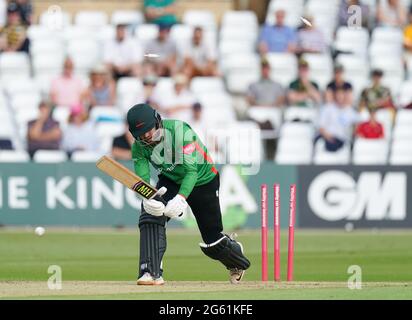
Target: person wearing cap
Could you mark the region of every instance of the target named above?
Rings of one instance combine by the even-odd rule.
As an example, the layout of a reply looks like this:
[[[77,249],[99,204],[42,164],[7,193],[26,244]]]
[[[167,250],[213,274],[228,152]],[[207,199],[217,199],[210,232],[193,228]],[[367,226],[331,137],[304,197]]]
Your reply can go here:
[[[269,61],[266,59],[261,59],[261,75],[260,79],[256,82],[250,84],[248,88],[247,95],[247,99],[250,106],[282,107],[285,103],[285,94],[284,90],[281,85],[277,82],[271,79],[271,67]]]
[[[82,79],[74,75],[74,65],[73,60],[69,57],[67,57],[64,62],[62,74],[58,77],[54,78],[51,83],[50,95],[50,99],[53,104],[57,106],[64,106],[69,107],[73,105],[81,103],[82,98],[86,88],[86,86]]]
[[[143,9],[145,16],[147,22],[157,24],[167,24],[170,26],[178,22],[176,14],[177,12],[175,0],[144,0],[143,4],[144,8]]]
[[[372,82],[371,86],[364,89],[361,94],[359,105],[359,110],[361,111],[366,110],[370,111],[375,109],[376,110],[383,108],[395,109],[390,89],[382,84],[383,71],[379,69],[374,69],[371,73]]]
[[[105,45],[103,51],[103,61],[115,80],[117,80],[122,77],[138,76],[140,71],[140,67],[143,60],[143,48],[136,40],[129,37],[127,33],[127,25],[123,24],[118,24],[116,27],[116,34],[115,39],[108,41]]]
[[[309,66],[306,60],[300,59],[298,63],[298,78],[289,84],[289,90],[287,95],[288,99],[290,105],[306,107],[311,107],[320,104],[322,100],[321,94],[316,83],[310,80],[309,73]]]
[[[87,90],[85,91],[83,99],[84,103],[90,107],[99,106],[114,106],[116,99],[116,89],[115,84],[113,80],[109,75],[107,69],[104,65],[96,65],[90,73],[90,84]]]
[[[7,22],[5,26],[0,29],[0,51],[5,52],[24,52],[29,53],[30,42],[27,36],[27,27],[23,24],[19,10],[18,6],[15,2],[10,2],[7,8]]]
[[[70,113],[67,127],[64,129],[63,134],[62,149],[66,151],[70,157],[74,151],[81,151],[100,152],[100,141],[97,135],[96,129],[93,122],[89,120],[89,116],[87,112],[81,104],[75,104],[70,107]]]
[[[161,88],[155,88],[151,100],[152,102],[157,108],[161,114],[169,118],[181,120],[185,121],[189,121],[191,113],[191,109],[196,100],[195,96],[190,90],[188,86],[188,79],[186,75],[179,73],[174,76],[173,79],[174,84],[172,89],[168,90]]]
[[[29,121],[27,127],[27,147],[29,155],[32,157],[37,150],[59,150],[62,137],[62,132],[60,128],[59,123],[51,117],[52,109],[48,103],[44,101],[41,101],[38,107],[39,113],[37,119]]]
[[[353,106],[353,89],[351,84],[344,79],[344,69],[343,65],[336,64],[334,68],[334,75],[333,79],[327,86],[325,95],[325,99],[327,103],[332,103],[334,100],[334,95],[337,89],[343,89],[345,93],[345,104]]]
[[[167,77],[172,76],[176,73],[177,69],[177,48],[176,44],[170,37],[170,25],[162,23],[163,24],[159,24],[159,30],[157,38],[153,39],[146,44],[145,51],[146,55],[152,54],[156,54],[158,56],[151,60],[155,64],[155,68],[156,72],[159,77]]]
[[[297,50],[300,54],[307,53],[326,53],[327,49],[327,45],[324,34],[320,29],[315,26],[314,20],[312,16],[306,16],[305,19],[311,24],[303,23],[302,21],[302,25],[299,29],[297,33]]]
[[[193,129],[187,123],[177,120],[163,120],[159,114],[149,104],[138,104],[128,109],[127,118],[130,131],[135,140],[132,147],[132,155],[135,173],[145,181],[150,183],[150,164],[158,171],[157,196],[149,200],[143,199],[139,220],[140,242],[139,271],[137,285],[164,285],[162,262],[166,249],[166,225],[168,221],[183,216],[189,205],[196,219],[201,236],[204,242],[200,244],[201,251],[207,256],[222,263],[229,271],[229,275],[231,283],[238,283],[242,278],[246,269],[250,266],[249,260],[244,256],[242,245],[231,237],[223,233],[223,227],[219,199],[219,174],[209,154],[207,149]]]
[[[292,28],[285,25],[286,11],[283,9],[279,9],[274,12],[275,18],[275,25],[264,25],[260,33],[258,41],[258,50],[261,55],[264,55],[270,52],[290,52],[294,53],[297,48],[297,38],[296,31]]]

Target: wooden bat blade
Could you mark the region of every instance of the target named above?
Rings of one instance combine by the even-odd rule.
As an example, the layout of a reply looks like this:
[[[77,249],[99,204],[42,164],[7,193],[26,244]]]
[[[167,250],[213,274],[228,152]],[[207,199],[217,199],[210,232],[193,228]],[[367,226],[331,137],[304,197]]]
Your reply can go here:
[[[113,159],[107,156],[102,156],[96,163],[97,168],[103,172],[124,185],[128,188],[134,191],[144,198],[149,199],[153,198],[158,190],[147,183],[141,178],[120,163]]]

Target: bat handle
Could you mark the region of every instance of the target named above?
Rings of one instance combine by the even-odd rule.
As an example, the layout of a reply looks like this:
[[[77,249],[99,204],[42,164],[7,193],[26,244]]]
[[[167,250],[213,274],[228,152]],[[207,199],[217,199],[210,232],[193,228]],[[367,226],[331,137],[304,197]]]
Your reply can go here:
[[[165,199],[164,200],[162,196],[155,194],[155,195],[152,199],[162,202],[165,206],[167,203],[167,201]]]

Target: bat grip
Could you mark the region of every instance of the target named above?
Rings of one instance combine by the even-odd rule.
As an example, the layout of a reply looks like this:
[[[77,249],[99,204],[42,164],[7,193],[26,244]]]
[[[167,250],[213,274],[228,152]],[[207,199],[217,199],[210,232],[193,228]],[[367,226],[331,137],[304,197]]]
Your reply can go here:
[[[161,202],[165,205],[167,204],[167,202],[164,198],[163,200],[163,197],[159,195],[155,195],[153,198],[153,199]]]

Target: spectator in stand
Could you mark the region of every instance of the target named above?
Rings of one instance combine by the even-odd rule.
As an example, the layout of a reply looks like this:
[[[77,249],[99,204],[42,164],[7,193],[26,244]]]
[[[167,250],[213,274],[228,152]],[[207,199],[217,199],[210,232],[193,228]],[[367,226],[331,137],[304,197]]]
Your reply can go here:
[[[388,108],[393,109],[395,108],[392,97],[390,89],[382,85],[381,82],[383,74],[383,70],[376,69],[371,72],[372,82],[372,86],[364,89],[361,94],[359,106],[359,111],[363,111],[366,108],[369,112],[383,108]]]
[[[344,80],[344,69],[342,65],[337,64],[334,68],[334,77],[332,81],[328,84],[325,95],[325,99],[327,103],[332,103],[334,100],[335,93],[337,89],[342,89],[345,93],[345,104],[353,106],[353,90],[352,85]]]
[[[91,71],[90,76],[90,84],[84,95],[84,103],[90,107],[99,106],[114,106],[116,99],[116,88],[115,83],[112,78],[108,75],[107,68],[103,65],[98,65]]]
[[[0,29],[0,52],[24,52],[29,53],[30,42],[26,35],[27,28],[22,22],[20,14],[18,7],[16,3],[13,2],[8,5],[7,10],[7,21],[6,26]]]
[[[380,139],[384,138],[384,129],[382,124],[377,121],[376,116],[376,110],[372,110],[370,113],[370,119],[367,121],[361,123],[357,126],[356,131],[356,136],[360,138],[373,139]]]
[[[408,58],[412,57],[412,5],[409,9],[408,20],[408,25],[404,28],[403,33],[404,34],[403,43],[404,45],[405,51],[404,51],[407,58],[410,57]]]
[[[103,60],[112,74],[114,79],[117,80],[122,77],[137,76],[139,75],[140,64],[143,62],[143,51],[139,44],[133,39],[128,37],[127,32],[127,25],[123,24],[118,24],[116,27],[116,35],[115,39],[109,41],[104,47]]]
[[[295,53],[297,46],[297,42],[296,31],[290,27],[285,25],[285,19],[286,13],[284,9],[280,9],[275,12],[275,24],[271,26],[272,25],[265,25],[262,29],[259,38],[258,50],[261,55],[264,55],[269,52],[290,52]]]
[[[143,78],[143,85],[145,101],[146,103],[151,105],[155,105],[156,104],[152,101],[155,88],[156,88],[157,80],[158,80],[156,76],[154,75],[149,75]]]
[[[82,105],[78,104],[71,107],[68,125],[63,133],[62,149],[66,151],[70,155],[75,151],[92,151],[98,152],[100,148],[100,142],[95,129],[93,122],[89,121],[88,114],[84,109]]]
[[[350,18],[354,13],[353,11],[349,9],[352,6],[357,6],[361,8],[361,26],[369,29],[371,26],[369,6],[360,2],[360,0],[341,0],[341,3],[339,9],[339,26],[343,26],[348,27]]]
[[[256,82],[251,84],[248,89],[247,96],[248,101],[250,106],[282,107],[285,103],[285,94],[283,89],[281,85],[275,81],[271,79],[271,67],[267,59],[262,59],[261,64],[261,78]]]
[[[197,134],[198,134],[202,141],[206,142],[205,137],[206,139],[207,124],[203,115],[202,105],[197,102],[193,104],[192,109],[192,113],[190,119],[187,121]]]
[[[196,101],[195,97],[192,92],[188,88],[188,78],[183,74],[177,74],[174,78],[174,84],[173,88],[170,92],[166,91],[161,91],[156,88],[154,94],[153,92],[152,100],[158,108],[159,112],[168,118],[176,119],[185,121],[189,121],[193,105]]]
[[[333,152],[337,151],[344,146],[344,144],[349,142],[352,136],[352,131],[353,127],[359,120],[359,114],[349,105],[345,104],[345,92],[342,88],[338,88],[335,92],[335,99],[333,103],[325,105],[321,110],[319,117],[319,134],[315,140],[324,139],[326,150]]]
[[[28,151],[31,157],[32,157],[37,150],[59,150],[62,137],[62,132],[58,122],[52,119],[51,114],[51,108],[45,101],[39,103],[39,115],[37,119],[33,120],[28,123],[27,138],[27,143]]]
[[[158,37],[148,43],[145,49],[145,54],[156,54],[160,56],[155,59],[155,67],[157,75],[161,77],[165,77],[172,76],[176,73],[176,69],[177,49],[175,42],[170,38],[170,26],[163,24],[159,25],[159,30]]]
[[[310,107],[321,104],[322,99],[321,94],[316,83],[310,80],[309,73],[309,66],[306,60],[300,59],[298,65],[298,78],[289,85],[289,90],[287,96],[290,105],[306,107]]]
[[[171,26],[177,22],[177,18],[176,14],[177,12],[176,7],[175,0],[144,0],[144,10],[146,21],[150,23],[159,24],[166,24]]]
[[[403,28],[407,21],[407,13],[406,9],[400,0],[379,0],[377,4],[377,9],[376,16],[377,22],[379,26]]]
[[[297,44],[298,48],[297,51],[302,54],[305,53],[325,53],[327,49],[327,46],[324,35],[321,30],[315,27],[313,17],[307,16],[305,19],[311,24],[303,23],[299,29],[297,35]]]
[[[62,75],[52,80],[50,92],[51,100],[54,105],[62,106],[66,106],[68,107],[80,103],[83,95],[86,88],[84,82],[79,78],[73,75],[73,71],[74,67],[73,62],[70,58],[66,58],[64,62],[63,71]]]
[[[190,79],[197,76],[218,76],[217,64],[216,60],[217,60],[215,49],[209,42],[205,41],[202,27],[196,27],[193,32],[192,38],[190,42],[187,46],[184,51],[184,66],[183,68],[184,72]]]
[[[130,160],[132,159],[131,148],[134,142],[134,138],[133,137],[129,131],[129,127],[126,121],[125,128],[125,133],[113,139],[112,149],[111,152],[113,157],[117,160]]]
[[[31,24],[33,20],[33,10],[31,0],[16,0],[11,2],[17,3],[16,4],[23,24],[27,26],[31,25]]]

